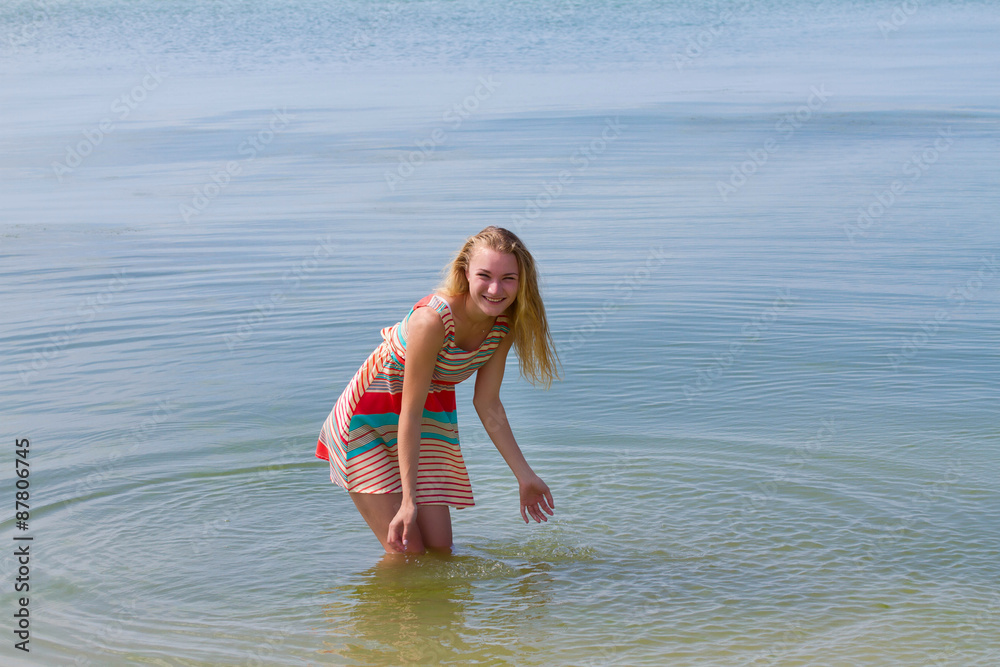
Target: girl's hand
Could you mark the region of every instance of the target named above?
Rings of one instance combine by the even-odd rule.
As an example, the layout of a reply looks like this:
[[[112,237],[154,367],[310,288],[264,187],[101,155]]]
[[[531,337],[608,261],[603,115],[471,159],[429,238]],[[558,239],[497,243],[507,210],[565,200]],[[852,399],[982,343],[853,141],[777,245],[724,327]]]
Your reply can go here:
[[[554,502],[548,487],[538,475],[533,475],[519,481],[521,515],[525,522],[529,523],[528,514],[537,522],[548,521],[543,511],[553,516]]]
[[[399,552],[404,552],[406,551],[410,535],[415,533],[417,529],[416,516],[417,518],[417,507],[413,504],[403,503],[390,523],[388,530],[387,543]]]

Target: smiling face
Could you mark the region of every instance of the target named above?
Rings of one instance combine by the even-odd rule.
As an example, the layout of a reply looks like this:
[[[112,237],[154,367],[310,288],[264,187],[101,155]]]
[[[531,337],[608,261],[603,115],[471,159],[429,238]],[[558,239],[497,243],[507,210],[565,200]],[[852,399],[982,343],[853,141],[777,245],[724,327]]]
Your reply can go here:
[[[501,253],[488,248],[482,248],[472,254],[466,274],[469,285],[468,303],[488,317],[498,317],[513,303],[518,291],[519,275],[517,260],[512,253]]]

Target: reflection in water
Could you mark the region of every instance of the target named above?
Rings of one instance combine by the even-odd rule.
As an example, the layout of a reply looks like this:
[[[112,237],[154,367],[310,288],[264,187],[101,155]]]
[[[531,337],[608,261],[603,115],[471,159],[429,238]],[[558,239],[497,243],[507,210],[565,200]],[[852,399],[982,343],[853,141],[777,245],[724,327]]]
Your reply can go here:
[[[358,580],[327,592],[337,601],[323,607],[329,624],[327,652],[348,664],[375,665],[460,664],[484,660],[495,663],[532,653],[545,638],[546,633],[538,631],[551,598],[552,580],[546,563],[511,564],[477,556],[428,554],[417,556],[386,554],[377,564],[356,576]]]

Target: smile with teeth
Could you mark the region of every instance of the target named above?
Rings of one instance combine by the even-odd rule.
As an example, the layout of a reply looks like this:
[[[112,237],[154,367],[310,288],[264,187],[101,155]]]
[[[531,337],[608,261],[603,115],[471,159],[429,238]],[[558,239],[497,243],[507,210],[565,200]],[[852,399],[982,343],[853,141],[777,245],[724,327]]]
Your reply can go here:
[[[492,303],[500,303],[505,300],[503,298],[497,299],[493,299],[489,297],[484,295],[484,299]]]

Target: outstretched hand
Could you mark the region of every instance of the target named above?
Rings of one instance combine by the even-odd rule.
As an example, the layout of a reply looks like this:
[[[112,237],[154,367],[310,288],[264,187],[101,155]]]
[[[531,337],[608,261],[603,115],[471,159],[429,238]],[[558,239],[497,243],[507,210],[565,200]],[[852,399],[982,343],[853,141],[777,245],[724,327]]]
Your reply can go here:
[[[554,515],[554,503],[550,490],[540,477],[535,475],[519,482],[521,515],[525,523],[529,522],[528,515],[537,522],[547,521],[546,512],[550,515]]]

